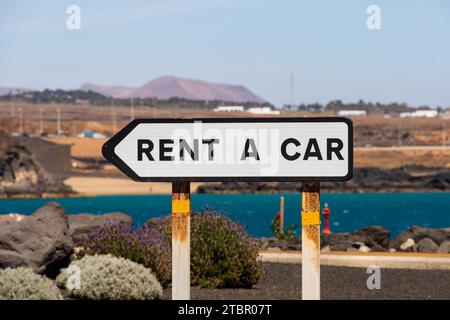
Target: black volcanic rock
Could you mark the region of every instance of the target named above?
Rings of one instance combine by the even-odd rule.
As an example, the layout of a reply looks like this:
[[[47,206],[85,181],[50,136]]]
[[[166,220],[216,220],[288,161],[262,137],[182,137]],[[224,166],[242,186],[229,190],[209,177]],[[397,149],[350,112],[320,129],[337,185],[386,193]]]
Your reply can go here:
[[[331,250],[336,251],[345,251],[349,248],[358,248],[362,245],[364,245],[371,249],[375,248],[380,251],[388,246],[389,242],[390,233],[385,227],[379,226],[369,226],[362,229],[349,233],[343,233],[321,234],[321,247],[329,246]]]
[[[44,193],[48,193],[67,194],[72,192],[71,188],[65,185],[61,180],[54,177],[42,168],[34,158],[32,153],[14,139],[1,130],[0,133],[0,194],[14,195],[19,194],[25,194],[38,195]]]
[[[390,235],[390,231],[382,226],[369,226],[356,231],[347,233],[321,234],[321,248],[327,248],[332,251],[346,251],[350,248],[356,251],[360,249],[363,245],[373,251],[383,252],[388,250],[388,247]],[[302,240],[300,236],[294,236],[293,238],[284,240],[278,240],[274,238],[265,238],[261,239],[261,248],[266,249],[275,247],[284,250],[301,250]]]
[[[45,274],[51,277],[55,277],[61,268],[67,266],[69,262],[69,258],[73,251],[73,242],[69,232],[69,227],[67,218],[64,212],[64,208],[55,202],[50,202],[45,205],[29,216],[20,221],[11,222],[0,226],[0,268],[24,266],[31,267],[36,273]]]
[[[321,191],[329,193],[351,193],[374,192],[408,192],[429,191],[442,192],[440,191],[450,190],[450,170],[438,168],[431,168],[416,166],[408,166],[392,169],[383,169],[367,167],[358,168],[354,168],[354,174],[351,180],[344,182],[321,182]],[[246,182],[225,182],[217,184],[207,184],[198,186],[197,193],[263,193],[300,192],[301,182],[254,182],[250,183]]]
[[[101,215],[89,214],[74,214],[68,215],[69,227],[72,238],[75,243],[79,243],[87,239],[90,234],[98,229],[108,223],[117,224],[122,224],[126,226],[131,226],[133,223],[133,218],[130,216],[120,212],[111,212],[113,213],[99,214]]]
[[[362,237],[365,244],[370,247],[378,246],[382,247],[387,248],[389,243],[390,233],[391,232],[382,226],[369,226],[364,228],[357,231],[350,233],[356,237]]]
[[[447,241],[443,241],[438,248],[436,252],[439,253],[450,253],[450,241],[446,240]]]
[[[428,238],[424,238],[417,243],[417,251],[420,252],[429,253],[433,253],[437,251],[438,247],[438,246],[432,239]]]
[[[403,232],[394,239],[389,245],[389,247],[399,250],[402,243],[403,243],[408,239],[413,239],[417,245],[422,239],[428,238],[435,242],[439,246],[444,240],[450,240],[450,228],[427,228],[419,226],[412,226],[407,230]]]

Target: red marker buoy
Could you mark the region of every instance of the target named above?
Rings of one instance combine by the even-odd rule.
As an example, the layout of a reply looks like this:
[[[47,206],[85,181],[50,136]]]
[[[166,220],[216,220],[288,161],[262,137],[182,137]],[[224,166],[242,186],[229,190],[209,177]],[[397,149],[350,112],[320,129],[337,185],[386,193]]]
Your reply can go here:
[[[330,234],[332,233],[329,226],[329,216],[331,212],[331,211],[328,206],[328,203],[325,203],[322,212],[325,221],[323,231],[321,231],[325,234]]]

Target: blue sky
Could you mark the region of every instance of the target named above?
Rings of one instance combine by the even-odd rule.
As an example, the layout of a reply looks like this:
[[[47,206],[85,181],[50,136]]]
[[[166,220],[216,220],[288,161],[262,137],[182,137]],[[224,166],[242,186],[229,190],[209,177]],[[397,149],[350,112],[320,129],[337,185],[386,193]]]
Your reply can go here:
[[[265,99],[277,105],[290,102],[290,73],[295,75],[294,102],[327,102],[334,99],[353,101],[407,102],[412,105],[450,106],[450,2],[445,0],[420,1],[404,0],[289,1],[249,0],[78,1],[29,1],[15,0],[0,2],[0,86],[16,86],[39,89],[48,88],[76,88],[85,82],[107,84],[140,85],[159,76],[170,75],[233,84],[242,84]],[[66,28],[66,8],[73,3],[81,7],[81,30],[71,31]],[[372,3],[381,8],[381,30],[371,31],[366,28],[367,8]]]

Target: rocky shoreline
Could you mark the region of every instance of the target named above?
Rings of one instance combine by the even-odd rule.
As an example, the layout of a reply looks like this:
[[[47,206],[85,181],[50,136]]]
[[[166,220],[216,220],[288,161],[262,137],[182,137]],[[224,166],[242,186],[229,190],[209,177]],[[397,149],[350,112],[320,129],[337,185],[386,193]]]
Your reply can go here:
[[[10,282],[19,283],[24,270],[46,276],[38,279],[54,287],[55,292],[63,299],[81,299],[71,295],[67,289],[57,288],[58,281],[57,276],[72,262],[86,237],[91,233],[107,223],[119,223],[129,226],[133,223],[131,216],[118,212],[98,215],[85,213],[69,215],[65,213],[62,206],[54,202],[49,202],[31,215],[11,214],[0,215],[0,272],[16,271],[15,276]],[[322,266],[321,271],[326,288],[323,294],[324,299],[343,298],[359,299],[424,297],[428,299],[431,292],[434,297],[448,297],[448,291],[442,279],[448,274],[447,270],[417,270],[389,269],[383,270],[383,278],[387,286],[385,290],[367,290],[365,284],[367,280],[367,269],[361,268]],[[394,239],[390,239],[390,232],[382,226],[370,226],[353,232],[322,235],[321,244],[323,251],[336,251],[389,252],[393,251],[414,252],[430,252],[445,253],[450,257],[450,228],[436,229],[413,226]],[[193,299],[299,299],[301,295],[301,275],[298,265],[264,262],[263,266],[265,271],[261,280],[251,289],[238,288],[214,289],[195,287],[191,289]],[[301,237],[294,237],[283,241],[272,238],[257,238],[261,249],[278,251],[287,250],[301,250]],[[171,299],[171,288],[166,288],[161,299]],[[105,276],[97,276],[89,279],[105,279]],[[29,295],[30,290],[28,286],[23,292]],[[359,286],[345,284],[355,284],[356,282],[364,285]],[[94,282],[98,289],[101,282]],[[25,269],[16,267],[27,267],[33,270]],[[131,274],[136,271],[125,270]],[[412,281],[418,285],[411,286]],[[96,266],[96,270],[102,269]],[[17,269],[5,269],[9,267]]]
[[[23,215],[15,213],[0,215],[0,268],[25,266],[30,267],[37,273],[53,277],[57,275],[60,269],[67,266],[78,245],[93,232],[107,223],[120,223],[130,227],[133,223],[132,217],[123,213],[115,212],[99,215],[82,213],[67,215],[62,206],[55,202],[49,202],[31,215]],[[393,251],[407,252],[450,253],[450,228],[426,228],[418,226],[413,226],[396,237],[390,240],[390,231],[381,226],[369,226],[359,230],[347,233],[321,234],[321,245],[322,251],[395,252]],[[301,250],[301,237],[295,236],[286,240],[278,240],[274,238],[256,238],[261,249],[281,250]]]
[[[60,269],[68,265],[77,245],[92,232],[108,223],[120,223],[131,226],[133,221],[130,216],[117,212],[99,215],[89,214],[81,214],[67,215],[62,206],[55,202],[49,202],[29,216],[15,213],[0,215],[0,268],[15,267],[23,266],[32,268],[37,274],[44,274],[52,278],[59,274]]]
[[[325,252],[332,251],[348,251],[371,252],[410,252],[433,253],[450,253],[450,228],[427,228],[419,226],[413,226],[401,233],[393,239],[390,239],[390,231],[381,226],[369,226],[356,231],[345,233],[321,234],[321,251]],[[275,238],[259,238],[261,248],[275,251],[292,250],[302,250],[301,237],[295,236],[286,240],[279,240]]]
[[[430,168],[422,166],[407,166],[393,169],[365,168],[354,168],[354,174],[352,179],[346,182],[321,182],[321,191],[325,193],[366,193],[413,192],[444,192],[450,189],[450,170],[447,168]],[[197,192],[206,194],[217,193],[291,193],[299,192],[301,182],[223,182],[216,184],[206,184],[198,187]]]

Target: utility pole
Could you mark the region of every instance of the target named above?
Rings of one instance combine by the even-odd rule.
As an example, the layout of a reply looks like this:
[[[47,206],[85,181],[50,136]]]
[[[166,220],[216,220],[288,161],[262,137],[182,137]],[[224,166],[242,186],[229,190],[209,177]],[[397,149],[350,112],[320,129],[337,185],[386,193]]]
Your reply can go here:
[[[61,119],[60,110],[61,109],[57,108],[57,135],[58,135],[62,134],[61,123]]]
[[[295,74],[291,73],[290,82],[290,104],[291,110],[294,106],[294,75]]]
[[[134,106],[134,100],[132,97],[131,101],[130,114],[130,119],[131,121],[135,119]]]
[[[44,132],[43,114],[43,112],[42,108],[39,108],[39,135],[42,135]]]
[[[445,148],[446,144],[446,130],[447,128],[446,123],[446,119],[443,120],[443,125],[442,140],[442,144]]]
[[[77,128],[75,120],[73,121],[72,122],[72,132],[73,130],[72,134],[73,136],[77,136]]]
[[[23,136],[22,135],[24,134],[23,121],[23,114],[21,106],[19,109],[19,135]]]
[[[14,102],[13,98],[11,98],[10,105],[10,114],[11,118],[14,118],[15,116],[15,109]]]
[[[114,105],[112,107],[113,111],[112,109],[112,115],[113,131],[115,134],[116,130],[116,111]]]

